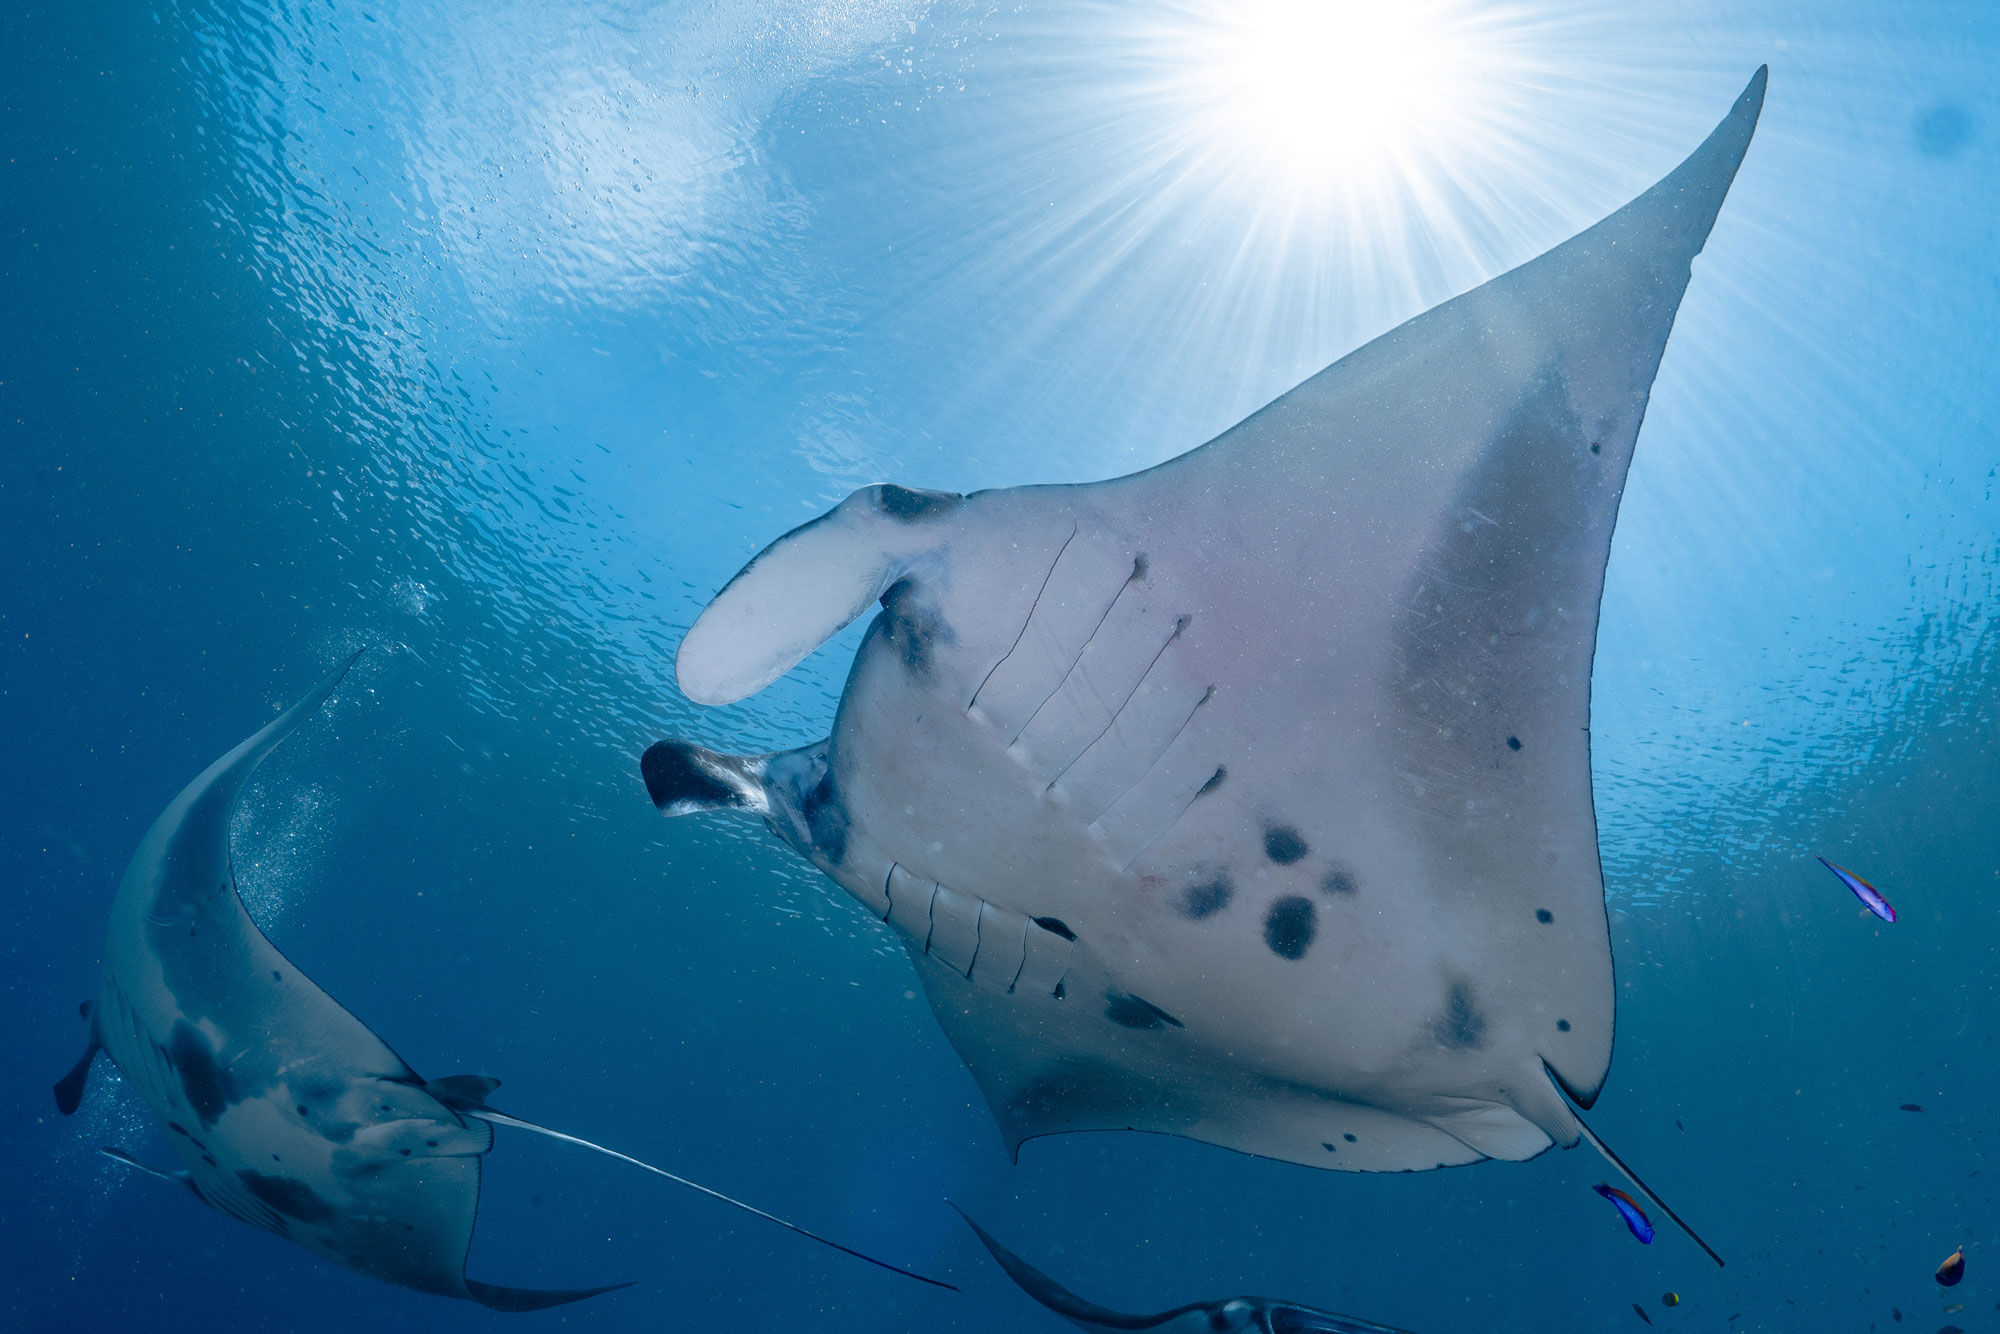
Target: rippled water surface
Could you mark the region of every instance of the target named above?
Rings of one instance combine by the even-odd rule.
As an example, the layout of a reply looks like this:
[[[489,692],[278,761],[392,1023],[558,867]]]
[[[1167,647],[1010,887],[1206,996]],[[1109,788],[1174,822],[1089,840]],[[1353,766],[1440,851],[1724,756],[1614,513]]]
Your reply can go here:
[[[1418,7],[1436,81],[1358,99],[1249,111],[1270,88],[1229,76],[1255,7],[1212,0],[998,7],[899,0],[687,4],[247,1],[13,8],[0,51],[0,702],[11,782],[0,831],[10,1047],[0,1165],[8,1324],[28,1329],[482,1328],[509,1318],[368,1283],[97,1156],[100,1143],[164,1162],[160,1132],[105,1065],[80,1116],[56,1117],[46,1087],[74,1058],[112,889],[139,835],[175,790],[348,650],[374,645],[333,704],[262,770],[236,819],[235,864],[251,909],[281,947],[424,1071],[503,1075],[508,1109],[600,1139],[961,1284],[961,1294],[917,1288],[608,1162],[506,1134],[490,1162],[473,1274],[525,1284],[641,1283],[534,1321],[600,1329],[1050,1329],[943,1206],[948,1195],[1082,1292],[1135,1310],[1262,1290],[1425,1331],[1638,1328],[1769,1330],[1995,1328],[1991,1178],[2000,878],[1999,503],[2000,12],[1987,5],[1436,3]],[[797,745],[825,733],[858,630],[745,704],[698,710],[675,689],[671,655],[704,602],[761,545],[873,480],[953,490],[1114,476],[1172,458],[1398,321],[1549,248],[1678,163],[1762,62],[1773,71],[1764,121],[1681,309],[1626,488],[1603,608],[1592,708],[1597,799],[1619,977],[1620,1039],[1596,1126],[1732,1260],[1717,1272],[1677,1235],[1640,1250],[1587,1190],[1603,1169],[1581,1153],[1394,1178],[1318,1173],[1161,1137],[1092,1134],[1035,1141],[1015,1166],[885,931],[751,822],[659,822],[636,778],[639,749],[671,731],[739,751]],[[1384,29],[1355,5],[1305,87],[1357,84]],[[1819,853],[1870,875],[1903,914],[1881,927],[1811,860]],[[1947,1294],[1929,1274],[1960,1243],[1969,1277]]]

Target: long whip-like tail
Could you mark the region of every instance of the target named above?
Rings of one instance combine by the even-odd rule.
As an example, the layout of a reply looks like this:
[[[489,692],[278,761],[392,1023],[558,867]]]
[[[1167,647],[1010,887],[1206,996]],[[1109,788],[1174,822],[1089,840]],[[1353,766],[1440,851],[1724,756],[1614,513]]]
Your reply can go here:
[[[154,1167],[138,1160],[123,1150],[110,1146],[100,1146],[99,1153],[129,1168],[170,1183],[185,1186],[189,1185],[184,1175]]]
[[[1623,1176],[1653,1205],[1666,1215],[1720,1267],[1726,1267],[1726,1262],[1711,1246],[1654,1191],[1597,1135],[1588,1127],[1575,1103],[1575,1099],[1558,1075],[1544,1063],[1552,1081],[1571,1105],[1570,1110],[1583,1137],[1613,1168]]]
[[[495,1124],[538,1134],[589,1149],[635,1166],[768,1221],[855,1258],[927,1284],[956,1291],[956,1285],[924,1275],[877,1258],[809,1230],[785,1219],[694,1181],[600,1144],[481,1106],[464,1109],[466,1113]]]

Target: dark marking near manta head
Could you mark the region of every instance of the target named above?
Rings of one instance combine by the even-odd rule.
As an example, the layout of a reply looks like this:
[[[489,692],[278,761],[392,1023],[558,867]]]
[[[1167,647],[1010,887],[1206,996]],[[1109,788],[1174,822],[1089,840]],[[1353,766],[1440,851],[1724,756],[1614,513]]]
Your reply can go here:
[[[272,970],[271,975],[272,979],[274,982],[282,980],[281,974],[279,970]]]
[[[1211,793],[1220,787],[1227,777],[1226,767],[1220,765],[1207,781],[1200,787],[1195,795],[1197,799]]]
[[[1432,1025],[1433,1036],[1439,1045],[1453,1050],[1473,1050],[1482,1047],[1487,1027],[1487,1019],[1478,1009],[1471,988],[1462,982],[1452,984],[1447,996],[1444,1011]]]
[[[1064,980],[1058,980],[1052,993],[1052,997],[1058,1000],[1062,1000],[1066,998],[1066,984]]]
[[[1278,865],[1290,865],[1304,858],[1311,849],[1295,829],[1284,825],[1268,825],[1264,833],[1264,845],[1267,857]]]
[[[1536,914],[1537,921],[1543,924],[1548,924],[1552,922],[1553,918],[1551,911],[1544,908],[1536,909]]]
[[[1075,941],[1077,937],[1074,931],[1070,928],[1060,919],[1053,917],[1037,917],[1032,920],[1042,928],[1070,941]]]
[[[934,613],[915,604],[910,579],[897,580],[880,598],[884,610],[875,627],[898,653],[904,665],[912,676],[926,679],[931,675],[935,647],[954,641],[952,633]]]
[[[894,484],[884,484],[877,489],[876,502],[880,510],[891,517],[906,522],[914,522],[954,508],[962,502],[962,496],[952,493],[908,488]]]
[[[719,809],[741,807],[745,801],[740,793],[711,774],[696,761],[694,747],[676,741],[659,741],[644,751],[641,763],[642,776],[649,796],[660,810],[684,802],[697,809]]]
[[[1336,1152],[1337,1150],[1335,1145],[1330,1142],[1322,1142],[1322,1147],[1329,1152]]]
[[[844,805],[837,793],[830,764],[817,783],[803,795],[800,801],[800,812],[810,832],[814,848],[830,866],[839,867],[845,858],[850,820]]]
[[[1352,872],[1343,867],[1336,866],[1325,874],[1321,882],[1321,888],[1332,895],[1351,895],[1358,892],[1358,883]]]
[[[1128,582],[1142,582],[1146,579],[1149,572],[1149,560],[1145,553],[1139,553],[1134,558],[1133,569]]]
[[[321,1223],[334,1219],[334,1208],[308,1184],[292,1178],[267,1174],[253,1169],[242,1169],[236,1174],[252,1194],[278,1212],[304,1222]]]
[[[1114,992],[1106,992],[1107,1004],[1106,1017],[1123,1027],[1140,1030],[1159,1029],[1166,1026],[1177,1028],[1185,1027],[1180,1020],[1139,996]]]
[[[240,1100],[232,1078],[205,1037],[185,1019],[178,1019],[171,1031],[167,1057],[178,1076],[185,1097],[205,1127],[212,1127],[227,1108]]]
[[[1345,1142],[1352,1143],[1357,1142],[1357,1137],[1351,1133],[1345,1133],[1342,1137]]]
[[[1310,948],[1316,934],[1316,908],[1311,900],[1297,896],[1285,896],[1273,903],[1265,919],[1264,934],[1268,948],[1280,957],[1294,961],[1303,958]]]
[[[1187,889],[1182,898],[1181,911],[1190,920],[1200,920],[1210,917],[1227,907],[1233,896],[1233,886],[1226,875],[1219,873],[1211,878]]]
[[[1506,741],[1508,748],[1513,751],[1518,751],[1522,749],[1522,744],[1517,736],[1510,735]]]
[[[1558,1030],[1562,1032],[1569,1032],[1572,1026],[1567,1019],[1558,1019],[1557,1024]]]

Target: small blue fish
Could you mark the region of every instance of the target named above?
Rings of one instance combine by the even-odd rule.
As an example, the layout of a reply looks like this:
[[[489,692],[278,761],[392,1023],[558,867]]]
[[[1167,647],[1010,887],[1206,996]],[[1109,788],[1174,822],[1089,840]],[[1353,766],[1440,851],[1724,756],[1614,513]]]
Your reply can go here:
[[[1646,1215],[1634,1200],[1623,1191],[1603,1183],[1593,1186],[1594,1191],[1611,1203],[1618,1211],[1634,1237],[1642,1244],[1650,1245],[1654,1239],[1654,1229]]]
[[[1893,923],[1897,920],[1895,910],[1871,884],[1844,868],[1822,858],[1816,858],[1840,879],[1871,912],[1886,922]]]

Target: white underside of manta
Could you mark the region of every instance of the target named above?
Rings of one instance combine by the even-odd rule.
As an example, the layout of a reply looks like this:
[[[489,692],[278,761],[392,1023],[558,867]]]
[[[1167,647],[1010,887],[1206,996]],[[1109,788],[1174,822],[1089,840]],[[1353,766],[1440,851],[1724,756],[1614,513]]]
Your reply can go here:
[[[1116,1127],[1165,1132],[1316,1167],[1386,1171],[1529,1157],[1580,1134],[1563,1091],[1588,1108],[1607,1071],[1613,1036],[1613,976],[1590,783],[1590,677],[1600,596],[1622,485],[1681,295],[1750,139],[1764,95],[1762,70],[1707,142],[1660,184],[1582,235],[1370,342],[1206,445],[1154,469],[1110,481],[953,495],[874,486],[772,544],[714,598],[680,648],[677,676],[695,702],[724,704],[760,690],[880,599],[826,742],[771,757],[737,758],[670,741],[648,751],[644,775],[663,811],[748,807],[901,935],[941,1024],[984,1091],[1011,1147],[1037,1134]]]

